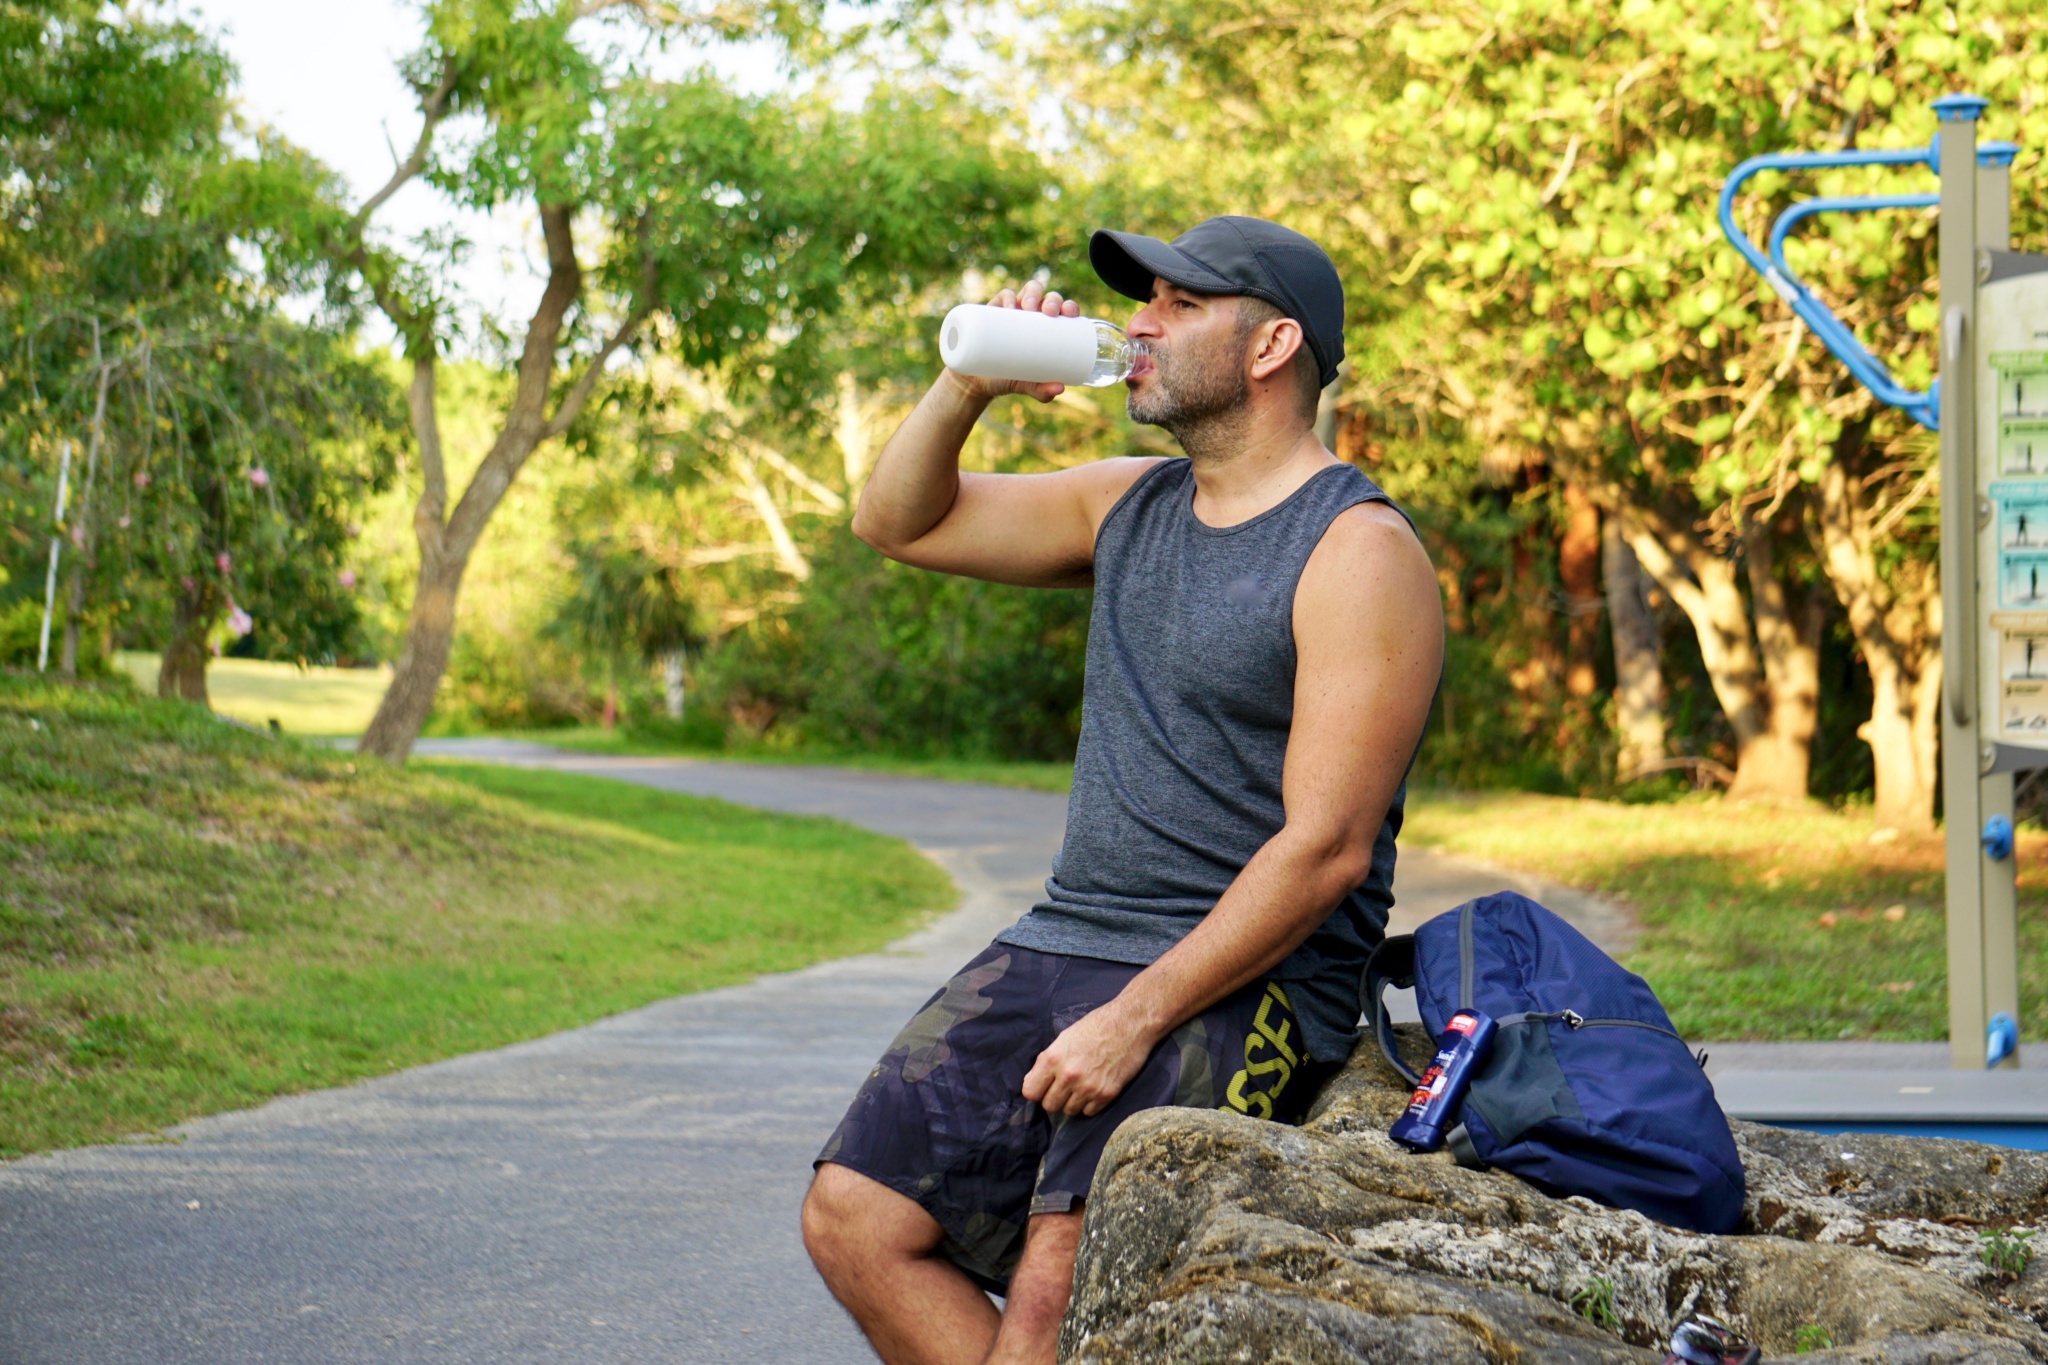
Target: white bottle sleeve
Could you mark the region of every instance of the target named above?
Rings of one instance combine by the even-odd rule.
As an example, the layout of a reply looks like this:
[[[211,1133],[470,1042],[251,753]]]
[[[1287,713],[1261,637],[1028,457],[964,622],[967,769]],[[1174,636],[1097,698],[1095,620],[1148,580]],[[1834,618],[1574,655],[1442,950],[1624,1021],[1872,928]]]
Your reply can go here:
[[[982,378],[1073,385],[1089,384],[1097,362],[1099,324],[1095,319],[1054,317],[1039,312],[965,303],[952,309],[941,324],[940,353],[945,365],[959,373]]]

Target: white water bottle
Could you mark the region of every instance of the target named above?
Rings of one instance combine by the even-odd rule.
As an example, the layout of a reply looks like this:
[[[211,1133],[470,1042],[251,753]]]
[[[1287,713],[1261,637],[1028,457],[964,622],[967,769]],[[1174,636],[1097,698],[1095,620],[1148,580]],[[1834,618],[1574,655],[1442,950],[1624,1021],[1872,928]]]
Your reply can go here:
[[[965,303],[951,310],[942,323],[939,349],[945,364],[960,374],[989,379],[1099,387],[1127,378],[1139,349],[1115,324],[1086,317],[1053,317],[1037,311]]]

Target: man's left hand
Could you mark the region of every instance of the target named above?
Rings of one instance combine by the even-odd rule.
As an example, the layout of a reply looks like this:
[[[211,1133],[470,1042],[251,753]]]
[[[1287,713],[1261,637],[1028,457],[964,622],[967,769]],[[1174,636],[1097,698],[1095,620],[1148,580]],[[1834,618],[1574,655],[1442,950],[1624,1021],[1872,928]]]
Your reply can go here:
[[[1114,1006],[1105,1004],[1064,1030],[1039,1054],[1021,1087],[1023,1096],[1040,1104],[1046,1113],[1073,1116],[1094,1116],[1111,1103],[1142,1067],[1157,1041],[1120,1018]]]

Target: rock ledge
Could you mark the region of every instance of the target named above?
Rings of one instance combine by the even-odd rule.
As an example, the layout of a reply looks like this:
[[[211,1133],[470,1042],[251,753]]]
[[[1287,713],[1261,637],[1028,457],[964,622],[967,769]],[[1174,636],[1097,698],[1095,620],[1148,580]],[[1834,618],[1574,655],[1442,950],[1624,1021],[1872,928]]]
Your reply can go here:
[[[2033,1264],[2014,1280],[1983,1263],[1981,1231],[2037,1226],[2048,1203],[2048,1156],[1962,1142],[1863,1135],[1830,1137],[1735,1123],[1749,1186],[1744,1225],[1736,1236],[1699,1236],[1578,1198],[1556,1200],[1507,1175],[1459,1169],[1447,1155],[1412,1156],[1385,1138],[1407,1089],[1368,1041],[1325,1090],[1300,1129],[1221,1112],[1157,1109],[1129,1120],[1111,1141],[1092,1190],[1059,1357],[1072,1362],[1373,1362],[1377,1365],[1512,1365],[1516,1362],[1657,1362],[1674,1323],[1697,1311],[1722,1319],[1760,1343],[1767,1359],[1792,1356],[1817,1327],[1833,1345],[1797,1357],[1816,1364],[1927,1365],[2048,1361],[2048,1264]],[[1427,1043],[1411,1026],[1413,1052]]]

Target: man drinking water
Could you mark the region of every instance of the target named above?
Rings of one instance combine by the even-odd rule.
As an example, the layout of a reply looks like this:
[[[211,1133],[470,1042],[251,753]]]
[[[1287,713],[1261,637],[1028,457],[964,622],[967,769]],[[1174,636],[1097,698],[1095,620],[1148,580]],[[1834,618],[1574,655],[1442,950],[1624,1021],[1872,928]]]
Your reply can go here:
[[[896,1037],[821,1154],[803,1216],[806,1245],[829,1287],[891,1364],[1053,1361],[1091,1178],[1111,1132],[1135,1111],[1169,1105],[1226,1108],[1262,1119],[1294,1120],[1355,1042],[1364,961],[1386,926],[1405,779],[1441,673],[1442,620],[1434,572],[1411,528],[1371,480],[1327,451],[1312,432],[1318,396],[1343,358],[1341,285],[1330,259],[1308,238],[1261,219],[1208,219],[1173,241],[1098,231],[1089,257],[1106,284],[1141,303],[1127,332],[1146,351],[1127,379],[1129,417],[1171,432],[1187,459],[1124,458],[1033,476],[960,473],[957,458],[979,415],[1003,393],[1051,401],[1062,388],[942,374],[883,450],[855,514],[855,533],[886,556],[920,567],[1012,584],[1094,588],[1081,732],[1064,841],[1041,901],[947,983]],[[1034,283],[994,304],[1073,317],[1077,307]]]

